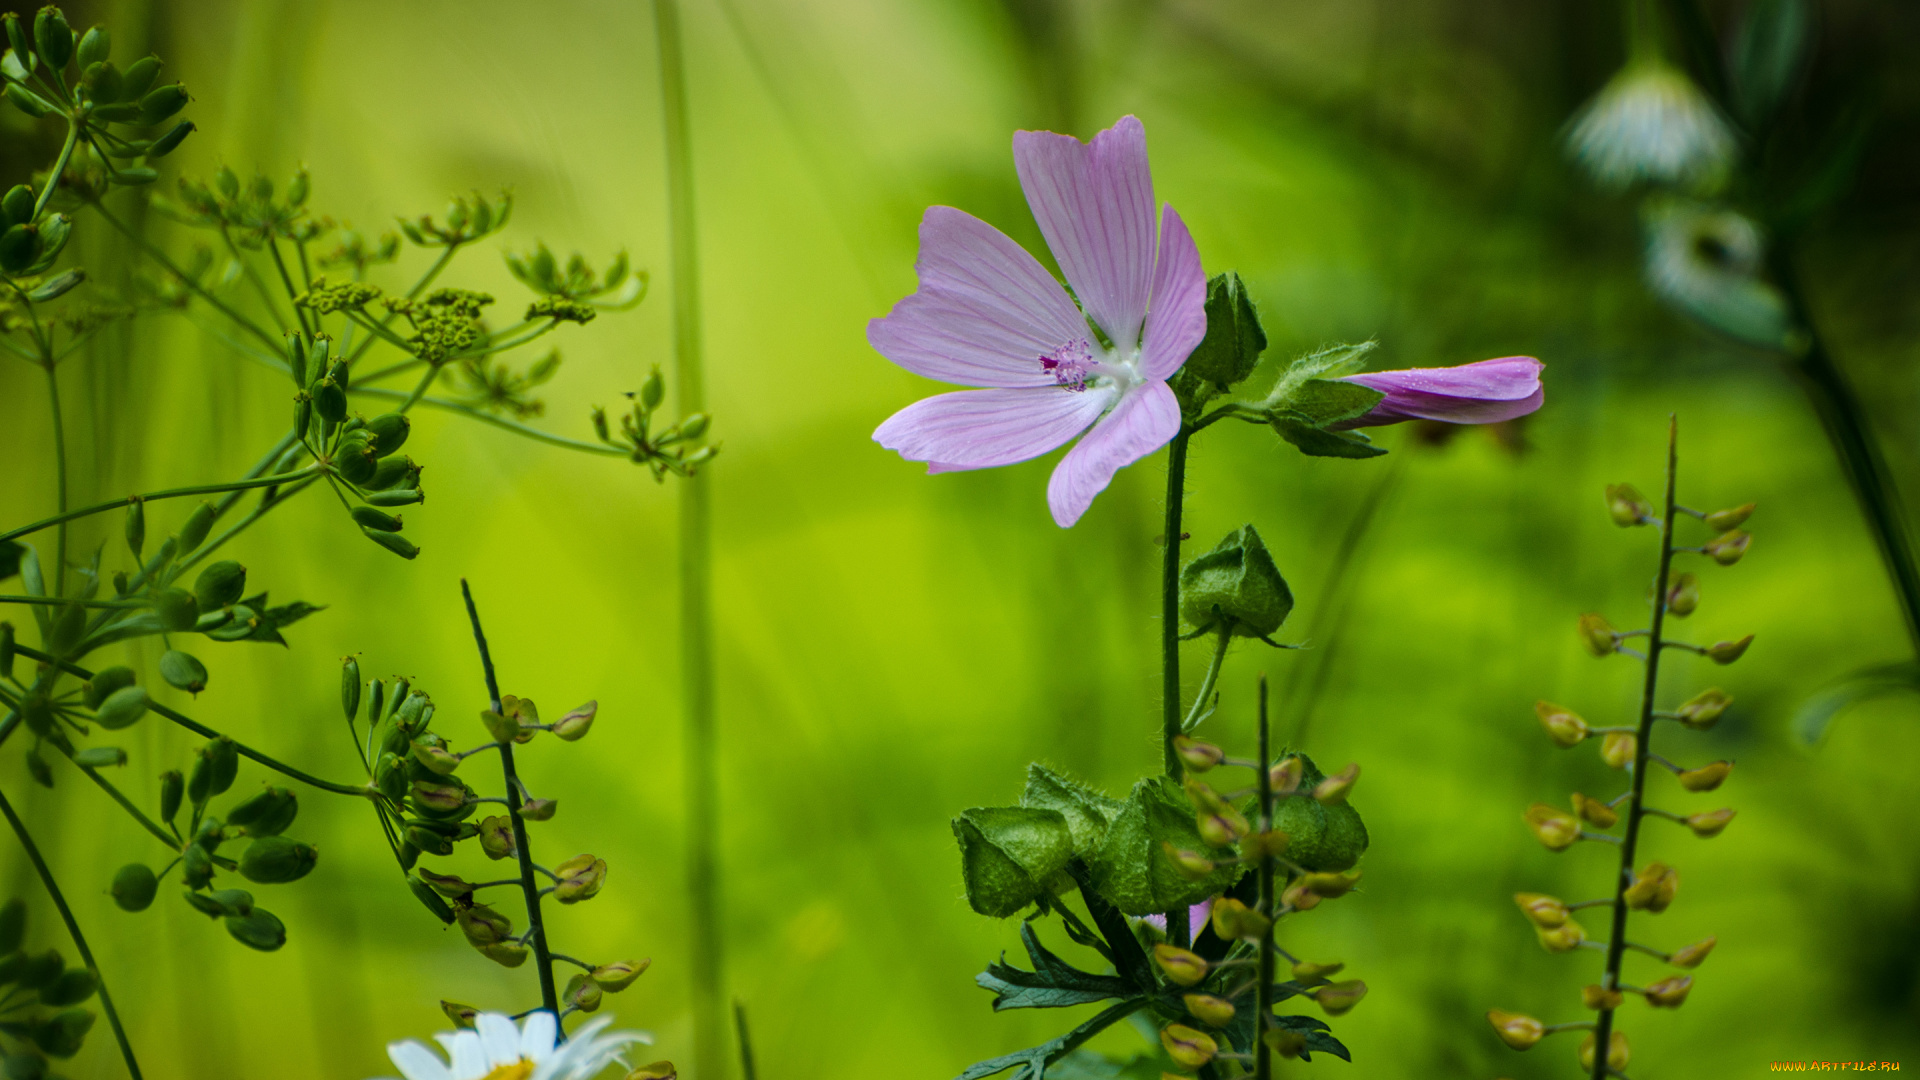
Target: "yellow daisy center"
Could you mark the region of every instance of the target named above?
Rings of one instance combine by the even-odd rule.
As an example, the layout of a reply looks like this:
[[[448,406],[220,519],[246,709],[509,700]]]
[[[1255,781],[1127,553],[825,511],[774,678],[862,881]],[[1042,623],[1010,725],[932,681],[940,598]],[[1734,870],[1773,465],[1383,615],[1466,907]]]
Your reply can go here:
[[[535,1062],[524,1059],[517,1063],[499,1066],[487,1073],[481,1080],[523,1080],[532,1075],[535,1068]]]

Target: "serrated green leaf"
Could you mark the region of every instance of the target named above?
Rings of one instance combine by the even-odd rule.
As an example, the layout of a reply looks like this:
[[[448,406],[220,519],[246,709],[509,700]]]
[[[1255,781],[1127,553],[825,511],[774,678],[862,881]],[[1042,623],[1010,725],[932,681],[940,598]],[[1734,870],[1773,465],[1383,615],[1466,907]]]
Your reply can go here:
[[[1187,878],[1170,861],[1162,848],[1163,842],[1184,850],[1229,853],[1236,849],[1213,849],[1198,834],[1195,811],[1183,788],[1169,777],[1157,776],[1137,782],[1117,815],[1113,818],[1100,848],[1086,860],[1092,884],[1096,891],[1126,914],[1143,915],[1182,909],[1227,889],[1241,876],[1242,866],[1227,864],[1199,881]]]
[[[1105,836],[1109,822],[1122,806],[1121,801],[1065,778],[1036,762],[1029,765],[1026,786],[1021,799],[1021,806],[1058,811],[1064,816],[1072,837],[1073,855],[1084,858],[1098,848]]]
[[[997,994],[992,1008],[997,1011],[1020,1008],[1058,1008],[1135,995],[1139,992],[1132,984],[1115,976],[1099,975],[1079,970],[1046,949],[1040,942],[1030,921],[1021,924],[1022,941],[1034,966],[1034,971],[1025,971],[1006,963],[1004,956],[975,978],[976,984]]]
[[[1078,1048],[1098,1033],[1146,1005],[1148,1001],[1143,997],[1117,1003],[1058,1038],[1031,1048],[977,1063],[959,1074],[956,1080],[976,1080],[1012,1069],[1016,1070],[1007,1080],[1043,1080],[1053,1074],[1048,1067]]]

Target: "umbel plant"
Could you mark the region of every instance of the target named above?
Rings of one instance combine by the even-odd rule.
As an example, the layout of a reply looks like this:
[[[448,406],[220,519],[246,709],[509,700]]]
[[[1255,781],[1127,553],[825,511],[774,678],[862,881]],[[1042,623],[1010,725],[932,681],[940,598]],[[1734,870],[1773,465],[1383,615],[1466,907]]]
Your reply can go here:
[[[1653,751],[1656,736],[1669,724],[1696,731],[1712,728],[1733,700],[1721,688],[1710,688],[1671,708],[1659,707],[1662,660],[1668,651],[1695,653],[1721,665],[1732,664],[1748,650],[1753,636],[1702,646],[1671,639],[1669,620],[1690,617],[1701,601],[1700,581],[1692,571],[1674,571],[1675,556],[1699,556],[1723,567],[1739,562],[1751,539],[1741,527],[1755,508],[1752,504],[1707,513],[1676,503],[1676,429],[1670,425],[1664,496],[1658,508],[1627,484],[1607,487],[1607,503],[1612,520],[1623,528],[1655,527],[1659,541],[1648,628],[1618,632],[1598,613],[1581,616],[1578,632],[1587,649],[1598,658],[1623,655],[1642,660],[1645,670],[1639,709],[1629,725],[1594,726],[1568,708],[1542,700],[1535,709],[1543,729],[1556,745],[1568,749],[1598,739],[1600,760],[1627,775],[1627,789],[1608,799],[1572,793],[1570,810],[1535,802],[1523,816],[1536,838],[1549,852],[1563,852],[1582,844],[1611,844],[1618,858],[1605,896],[1569,903],[1542,893],[1519,893],[1514,900],[1548,952],[1599,951],[1605,958],[1598,982],[1585,986],[1580,997],[1594,1019],[1548,1024],[1526,1014],[1496,1008],[1489,1011],[1488,1020],[1506,1045],[1525,1051],[1555,1032],[1585,1032],[1579,1051],[1580,1068],[1595,1080],[1624,1075],[1632,1050],[1616,1014],[1630,995],[1654,1009],[1679,1009],[1693,988],[1692,975],[1665,973],[1641,986],[1624,979],[1627,953],[1637,952],[1683,972],[1696,968],[1715,947],[1714,936],[1670,950],[1628,939],[1629,921],[1635,912],[1658,916],[1672,905],[1681,882],[1678,868],[1662,860],[1641,861],[1642,827],[1650,817],[1667,820],[1703,839],[1720,835],[1736,814],[1730,807],[1680,812],[1655,805],[1651,800],[1716,791],[1730,775],[1734,764],[1721,759],[1689,767]],[[1682,516],[1700,520],[1714,537],[1692,547],[1677,544],[1677,524]],[[1604,941],[1592,938],[1575,915],[1591,908],[1609,924]],[[1650,793],[1648,774],[1671,774],[1678,791]]]
[[[959,1080],[1009,1073],[1016,1080],[1112,1074],[1113,1063],[1080,1048],[1098,1033],[1131,1017],[1157,1044],[1134,1063],[1178,1075],[1270,1077],[1275,1056],[1350,1055],[1321,1016],[1273,1011],[1284,1001],[1311,1001],[1328,1017],[1346,1013],[1367,991],[1335,962],[1307,961],[1276,941],[1276,922],[1355,890],[1368,833],[1350,798],[1359,766],[1328,776],[1303,754],[1270,747],[1263,684],[1246,757],[1194,736],[1219,707],[1215,684],[1232,644],[1253,639],[1271,645],[1294,607],[1293,594],[1253,525],[1243,526],[1191,561],[1181,559],[1185,467],[1192,438],[1225,419],[1260,424],[1307,455],[1365,460],[1386,452],[1354,429],[1418,418],[1469,424],[1513,419],[1540,406],[1539,361],[1522,356],[1450,368],[1360,373],[1370,345],[1329,347],[1294,360],[1256,401],[1230,397],[1255,372],[1268,340],[1237,275],[1204,276],[1196,246],[1172,207],[1156,208],[1142,124],[1127,116],[1088,143],[1048,132],[1018,132],[1013,151],[1023,190],[1071,292],[1026,251],[987,224],[951,207],[929,208],[920,228],[919,290],[869,327],[869,341],[890,360],[915,373],[976,388],[920,400],[880,425],[875,440],[938,473],[1027,461],[1080,437],[1055,468],[1046,494],[1056,523],[1072,527],[1119,469],[1163,447],[1169,450],[1163,563],[1161,769],[1115,797],[1034,763],[1017,805],[968,809],[954,820],[968,902],[992,919],[1022,914],[1021,936],[1032,970],[1001,960],[976,978],[1000,1009],[1105,1005],[1059,1038],[967,1067]],[[1208,669],[1190,699],[1179,678],[1182,640],[1207,640]],[[1056,915],[1066,940],[1088,951],[1077,965],[1043,941],[1037,928]],[[1201,775],[1223,768],[1252,770],[1252,782],[1219,791]]]
[[[205,644],[288,643],[284,631],[322,608],[306,601],[278,602],[235,556],[252,525],[302,493],[321,487],[341,509],[340,529],[407,560],[418,556],[401,514],[425,512],[421,465],[402,452],[421,405],[569,449],[623,458],[664,476],[690,477],[715,455],[705,414],[661,418],[666,385],[654,372],[616,423],[594,410],[595,441],[567,439],[524,423],[543,412],[535,393],[561,366],[557,349],[519,366],[507,357],[550,334],[640,302],[648,280],[620,255],[598,270],[576,255],[562,262],[544,245],[507,255],[508,270],[531,294],[504,326],[493,323],[494,296],[443,284],[459,255],[499,235],[511,218],[512,196],[455,198],[443,214],[399,218],[397,232],[366,235],[311,210],[306,169],[282,183],[221,168],[208,180],[179,179],[172,197],[153,194],[166,159],[195,129],[179,116],[191,99],[152,56],[116,62],[105,26],[76,33],[52,5],[27,20],[8,13],[0,69],[9,106],[66,131],[50,167],[0,198],[0,349],[44,373],[54,505],[36,521],[0,525],[0,581],[19,580],[0,602],[24,609],[36,647],[0,621],[0,744],[19,737],[29,776],[50,788],[69,765],[162,846],[160,858],[124,867],[99,882],[126,911],[147,909],[176,869],[186,902],[251,949],[279,949],[289,930],[250,890],[293,883],[314,871],[320,852],[298,838],[296,788],[242,783],[243,760],[278,774],[279,782],[371,803],[403,871],[482,827],[468,822],[477,794],[436,769],[452,759],[431,729],[432,703],[401,681],[368,686],[369,741],[360,743],[367,780],[344,784],[304,771],[176,710],[150,691],[153,676],[184,695],[206,693],[220,664],[200,659]],[[286,379],[286,429],[239,475],[75,506],[70,502],[68,417],[60,393],[70,366],[100,359],[109,325],[182,315],[241,357]],[[600,993],[629,983],[640,965],[592,964],[560,994],[539,925],[537,896],[528,894],[530,930],[516,939],[450,878],[433,885],[423,872],[412,883],[436,914],[449,914],[504,963],[521,947],[541,958],[542,1009],[591,1011]],[[206,740],[181,767],[160,774],[157,805],[142,805],[111,778],[130,758],[110,737],[153,714]],[[0,806],[70,935],[132,1075],[141,1074],[105,981],[26,825],[1,793]],[[0,1030],[36,1068],[77,1051],[85,1026],[72,1012],[11,1021]],[[92,222],[120,235],[131,266],[91,277],[68,257],[72,233]],[[543,894],[564,903],[591,895],[605,866],[591,859],[554,865]],[[13,975],[48,1004],[76,993],[80,978],[28,986],[58,964],[35,959]],[[92,659],[103,649],[157,639],[159,657],[150,672]],[[176,251],[132,223],[148,208],[200,239]],[[536,729],[539,719],[490,690],[491,710],[518,737]],[[119,542],[79,546],[109,512],[120,515]],[[503,743],[507,818],[525,801]],[[592,716],[567,715],[548,728],[583,733]],[[393,277],[411,252],[427,258],[410,281]],[[5,403],[15,420],[34,402],[23,396]],[[101,280],[133,282],[124,292],[100,287]]]

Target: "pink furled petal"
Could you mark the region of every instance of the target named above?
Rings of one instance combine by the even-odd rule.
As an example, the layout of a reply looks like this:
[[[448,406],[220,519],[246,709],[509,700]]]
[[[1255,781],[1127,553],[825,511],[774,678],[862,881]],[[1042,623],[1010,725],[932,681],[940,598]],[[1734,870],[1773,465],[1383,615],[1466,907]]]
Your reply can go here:
[[[1094,497],[1108,486],[1117,470],[1164,446],[1179,430],[1180,416],[1177,399],[1166,383],[1152,380],[1129,389],[1114,408],[1079,441],[1057,465],[1048,484],[1048,502],[1056,523],[1064,528],[1073,526],[1089,507]]]
[[[1207,899],[1190,906],[1188,915],[1189,925],[1189,940],[1197,939],[1204,930],[1210,918],[1212,899]],[[1165,914],[1155,913],[1142,916],[1142,920],[1165,932],[1166,927]]]
[[[1013,138],[1017,172],[1036,221],[1086,313],[1124,354],[1138,346],[1152,286],[1155,241],[1154,200],[1143,125],[1129,114],[1085,145],[1073,137],[1049,132],[1018,131]]]
[[[948,393],[921,400],[894,414],[875,431],[873,439],[908,460],[935,463],[929,471],[940,472],[1001,466],[1031,459],[1059,447],[1092,424],[1113,400],[1113,391],[1092,389],[1076,392],[1061,386],[1030,389],[989,389]]]
[[[1163,208],[1153,290],[1141,352],[1141,368],[1148,377],[1164,381],[1179,369],[1206,333],[1206,280],[1196,245],[1179,215],[1169,206]]]
[[[929,207],[920,226],[921,249],[916,265],[920,289],[899,302],[888,316],[869,322],[868,338],[873,347],[902,368],[940,381],[988,387],[1040,387],[1054,385],[1056,380],[1038,361],[1064,345],[1090,338],[1086,323],[1063,288],[1031,254],[989,224],[954,208]]]
[[[1367,373],[1343,377],[1347,381],[1372,388],[1386,395],[1367,415],[1335,426],[1345,428],[1383,425],[1415,418],[1462,424],[1495,423],[1530,414],[1542,405],[1545,395],[1538,376],[1544,365],[1533,357],[1510,357],[1445,368],[1420,368]]]

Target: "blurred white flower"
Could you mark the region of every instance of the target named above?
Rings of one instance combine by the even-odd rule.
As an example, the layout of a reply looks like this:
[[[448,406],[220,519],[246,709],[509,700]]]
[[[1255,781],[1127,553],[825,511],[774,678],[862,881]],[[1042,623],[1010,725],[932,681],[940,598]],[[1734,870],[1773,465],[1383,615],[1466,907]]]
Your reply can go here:
[[[388,1056],[407,1080],[588,1080],[619,1059],[620,1050],[633,1043],[652,1043],[652,1037],[645,1032],[623,1031],[600,1034],[612,1021],[610,1017],[600,1017],[583,1024],[564,1044],[556,1045],[559,1025],[551,1012],[535,1011],[528,1016],[522,1028],[516,1029],[511,1018],[499,1013],[477,1013],[474,1029],[439,1033],[435,1037],[449,1055],[447,1061],[416,1039],[389,1043]]]
[[[1737,148],[1734,132],[1714,105],[1681,70],[1656,57],[1644,56],[1630,61],[1577,116],[1567,133],[1568,151],[1601,186],[1622,189],[1642,180],[1670,184],[1683,184],[1716,177],[1731,162]]]
[[[1645,268],[1648,282],[1657,294],[1684,313],[1737,340],[1765,348],[1788,348],[1792,326],[1784,296],[1761,276],[1766,242],[1758,224],[1733,210],[1686,199],[1668,198],[1649,201],[1644,211],[1646,233]]]

